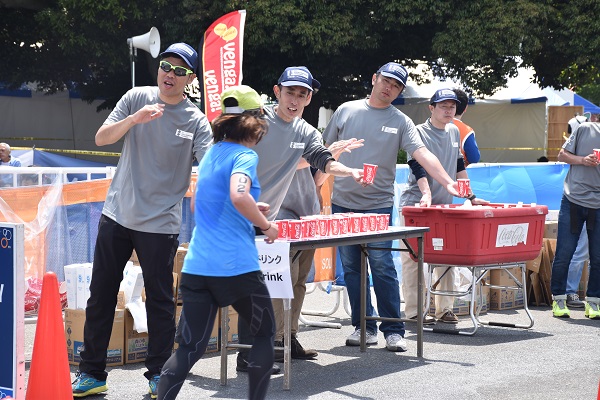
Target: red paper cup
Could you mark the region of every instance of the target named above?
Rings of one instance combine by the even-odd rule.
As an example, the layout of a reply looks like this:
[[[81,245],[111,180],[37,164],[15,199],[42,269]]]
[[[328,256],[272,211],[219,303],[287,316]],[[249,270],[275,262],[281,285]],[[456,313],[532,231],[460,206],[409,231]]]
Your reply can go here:
[[[369,220],[368,231],[374,232],[372,231],[377,231],[377,214],[368,214],[368,222]]]
[[[360,228],[360,232],[368,232],[369,230],[369,216],[365,214],[363,215],[361,215],[360,220],[361,221]]]
[[[350,224],[351,222],[349,233],[360,233],[361,231],[361,216],[359,215],[353,215],[350,219]]]
[[[291,240],[298,240],[302,239],[302,221],[300,220],[288,220],[288,239]]]
[[[363,166],[363,178],[366,183],[371,184],[374,182],[375,177],[378,166],[377,165],[364,163]]]
[[[349,217],[345,216],[340,216],[338,217],[339,221],[339,234],[341,235],[345,235],[349,233],[350,225],[349,221]]]
[[[377,214],[377,225],[378,231],[383,231],[388,230],[389,224],[389,214]]]
[[[459,195],[462,197],[466,197],[469,196],[470,192],[470,180],[468,179],[457,179]]]
[[[288,221],[286,220],[276,220],[275,223],[277,224],[278,230],[278,239],[287,239],[288,237]]]
[[[313,218],[305,219],[306,223],[306,227],[304,231],[305,235],[303,236],[306,238],[312,238],[316,237],[317,227],[317,220]]]
[[[332,219],[323,217],[324,218],[321,218],[317,219],[318,229],[318,233],[320,237],[328,237],[329,235],[330,221]]]
[[[600,150],[599,148],[595,148],[593,149],[594,153],[599,160],[600,160]]]
[[[340,225],[341,219],[337,217],[333,217],[329,220],[330,222],[330,227],[329,231],[331,236],[336,236],[340,235]]]

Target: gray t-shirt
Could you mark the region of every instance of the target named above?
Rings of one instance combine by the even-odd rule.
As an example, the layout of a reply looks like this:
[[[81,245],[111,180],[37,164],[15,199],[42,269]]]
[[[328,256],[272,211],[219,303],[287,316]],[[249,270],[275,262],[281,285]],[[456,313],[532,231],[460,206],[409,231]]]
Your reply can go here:
[[[336,110],[323,135],[327,144],[331,144],[339,140],[345,140],[353,138],[364,139],[364,146],[349,153],[343,153],[338,160],[348,167],[363,169],[363,163],[378,164],[374,184],[361,189],[351,177],[335,177],[332,198],[332,203],[349,209],[367,210],[393,206],[394,188],[398,150],[403,149],[410,155],[419,148],[423,146],[412,120],[392,105],[384,109],[374,108],[368,105],[367,100],[363,99],[344,103]]]
[[[432,125],[429,118],[425,123],[416,126],[416,128],[426,148],[438,158],[443,168],[453,180],[456,180],[457,168],[457,159],[463,158],[460,148],[460,132],[457,126],[450,123],[446,125],[445,129],[438,129]],[[412,206],[419,202],[422,196],[415,177],[412,173],[408,175],[407,185],[401,193],[399,203],[401,207],[407,205]],[[451,204],[453,200],[453,196],[440,184],[427,173],[427,179],[431,190],[432,198],[432,204]]]
[[[134,230],[151,233],[179,234],[182,216],[182,200],[189,187],[193,159],[201,160],[212,139],[212,130],[206,117],[188,98],[175,105],[165,104],[163,116],[148,123],[135,125],[125,134],[122,152],[116,171],[106,197],[103,214],[125,227]],[[149,104],[163,103],[158,96],[159,92],[157,87],[137,87],[128,91],[119,101],[104,123],[111,124],[120,121]]]
[[[277,219],[297,219],[302,216],[315,215],[320,213],[320,206],[316,192],[316,188],[313,175],[312,174],[310,168],[305,168],[296,171],[280,209],[277,215]]]
[[[253,149],[259,155],[259,162],[257,170],[257,174],[261,189],[260,201],[270,204],[270,212],[267,219],[274,220],[280,208],[297,168],[298,162],[302,156],[310,165],[323,171],[328,161],[333,158],[331,154],[323,144],[322,137],[318,130],[302,119],[296,118],[291,122],[287,122],[281,119],[276,113],[273,106],[266,106],[264,109],[266,118],[269,123],[268,133],[262,139]]]
[[[592,167],[580,165],[570,165],[569,170],[565,178],[564,185],[564,193],[569,201],[581,206],[594,209],[600,209],[600,166],[594,168]],[[600,123],[590,122],[581,124],[571,135],[563,146],[564,149],[578,156],[586,156],[592,153],[594,148],[600,148]]]

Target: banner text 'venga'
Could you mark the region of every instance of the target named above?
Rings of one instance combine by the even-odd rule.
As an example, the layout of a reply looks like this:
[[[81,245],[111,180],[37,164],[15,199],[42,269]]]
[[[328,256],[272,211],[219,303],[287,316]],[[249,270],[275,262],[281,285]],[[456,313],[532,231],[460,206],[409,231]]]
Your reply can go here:
[[[207,92],[206,95],[208,102],[207,106],[212,113],[220,110],[220,93],[232,86],[237,85],[237,79],[238,75],[236,67],[237,63],[238,53],[234,42],[230,42],[221,48],[221,57],[222,63],[221,67],[222,87],[219,87],[219,80],[214,70],[209,70],[204,73],[205,87]]]

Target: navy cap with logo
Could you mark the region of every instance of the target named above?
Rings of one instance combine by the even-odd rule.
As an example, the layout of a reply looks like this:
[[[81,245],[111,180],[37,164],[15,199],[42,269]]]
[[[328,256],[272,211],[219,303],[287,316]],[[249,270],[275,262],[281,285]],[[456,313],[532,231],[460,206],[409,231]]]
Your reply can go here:
[[[314,78],[310,72],[306,67],[303,66],[287,67],[279,78],[277,83],[283,86],[301,86],[307,88],[312,91],[317,91],[321,86],[320,82]]]
[[[178,56],[183,59],[186,64],[196,73],[196,71],[198,64],[198,55],[195,49],[189,45],[185,43],[174,43],[169,46],[166,50],[159,55],[161,59],[166,57],[171,54]]]
[[[440,89],[435,92],[435,94],[431,97],[430,102],[430,104],[438,103],[444,101],[448,100],[452,100],[458,103],[460,103],[454,91],[450,89]]]
[[[378,69],[377,73],[390,78],[397,80],[405,86],[408,78],[408,73],[406,69],[402,65],[393,62],[389,62]]]

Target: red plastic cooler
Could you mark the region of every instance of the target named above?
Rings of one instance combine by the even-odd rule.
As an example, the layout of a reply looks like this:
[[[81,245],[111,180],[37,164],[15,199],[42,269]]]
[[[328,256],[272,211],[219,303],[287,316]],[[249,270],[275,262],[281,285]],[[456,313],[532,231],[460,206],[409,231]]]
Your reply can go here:
[[[430,231],[424,235],[424,261],[432,264],[473,265],[480,265],[531,260],[537,257],[542,246],[545,223],[545,215],[549,212],[546,205],[492,204],[485,206],[464,207],[460,205],[453,204],[427,207],[404,206],[402,210],[406,226],[429,227]],[[416,239],[410,239],[411,246],[416,250],[417,243]]]

